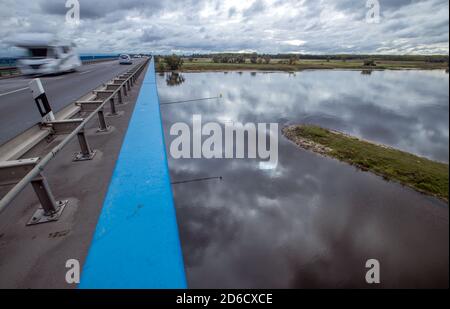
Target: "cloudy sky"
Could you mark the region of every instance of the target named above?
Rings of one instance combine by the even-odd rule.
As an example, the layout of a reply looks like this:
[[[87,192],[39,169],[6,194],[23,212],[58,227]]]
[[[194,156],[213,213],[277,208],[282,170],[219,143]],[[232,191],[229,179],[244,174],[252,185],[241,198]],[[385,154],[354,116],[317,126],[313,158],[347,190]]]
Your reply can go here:
[[[368,23],[366,17],[368,13],[367,0],[197,0],[79,0],[81,10],[79,26],[66,23],[66,0],[0,0],[0,56],[16,54],[18,50],[10,45],[22,33],[50,33],[76,41],[81,52],[106,52],[201,53],[225,51],[235,52],[244,51],[253,51],[271,53],[285,53],[289,52],[326,54],[331,53],[438,54],[449,54],[449,0],[379,0],[380,16],[379,23]]]

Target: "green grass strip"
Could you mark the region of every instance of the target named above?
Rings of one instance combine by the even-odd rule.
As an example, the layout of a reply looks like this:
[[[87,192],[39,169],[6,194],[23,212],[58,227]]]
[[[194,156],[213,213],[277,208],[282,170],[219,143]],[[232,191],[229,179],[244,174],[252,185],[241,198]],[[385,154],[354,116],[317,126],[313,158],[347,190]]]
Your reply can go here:
[[[274,59],[270,64],[235,63],[215,63],[211,61],[202,60],[191,62],[185,61],[179,71],[194,71],[198,72],[207,71],[237,71],[241,70],[264,71],[294,71],[322,69],[337,69],[368,70],[383,70],[388,69],[392,70],[411,69],[421,69],[425,70],[430,69],[448,69],[448,63],[431,63],[423,61],[377,61],[376,66],[365,66],[362,61],[349,61],[345,62],[341,61],[303,61],[301,60],[294,64],[288,64],[277,62]]]
[[[383,177],[387,180],[394,180],[411,187],[420,192],[432,195],[448,201],[449,171],[448,164],[434,161],[409,153],[381,145],[362,140],[348,135],[311,125],[297,125],[288,127],[283,129],[283,134],[289,139],[301,147],[330,156],[342,161],[358,167],[363,170],[370,171]]]

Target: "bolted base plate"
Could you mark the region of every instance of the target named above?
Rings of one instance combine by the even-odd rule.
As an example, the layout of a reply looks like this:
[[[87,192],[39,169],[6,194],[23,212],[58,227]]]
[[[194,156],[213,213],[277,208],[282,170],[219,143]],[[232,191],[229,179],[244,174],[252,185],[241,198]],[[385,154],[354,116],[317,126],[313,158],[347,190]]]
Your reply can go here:
[[[86,155],[80,152],[75,154],[73,161],[84,161],[91,160],[95,157],[96,153],[96,150],[93,150],[90,154]]]
[[[69,202],[68,200],[63,200],[57,202],[58,207],[56,212],[50,216],[46,216],[43,208],[38,208],[26,225],[28,226],[55,221],[59,219]]]
[[[110,130],[111,126],[107,125],[106,129],[103,129],[99,128],[98,127],[97,132],[108,132]]]
[[[124,111],[117,111],[116,114],[109,113],[105,115],[107,116],[105,117],[119,117],[123,115],[124,113]]]

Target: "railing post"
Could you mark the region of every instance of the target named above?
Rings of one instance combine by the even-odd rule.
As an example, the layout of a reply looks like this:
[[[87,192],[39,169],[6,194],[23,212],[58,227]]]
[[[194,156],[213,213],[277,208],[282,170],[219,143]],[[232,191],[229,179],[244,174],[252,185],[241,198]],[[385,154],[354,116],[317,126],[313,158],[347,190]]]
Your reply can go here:
[[[32,186],[39,200],[41,207],[34,213],[32,217],[26,225],[33,225],[53,221],[57,221],[61,215],[64,209],[68,202],[67,200],[61,201],[56,201],[53,194],[50,189],[49,185],[45,177],[41,173],[38,177],[31,181]]]
[[[110,105],[111,111],[110,115],[118,115],[115,104],[115,100],[114,98],[110,98],[109,103],[110,101]]]
[[[127,87],[124,83],[123,85],[122,88],[123,86],[124,95],[127,96],[128,96]]]
[[[109,130],[109,127],[106,122],[104,114],[103,109],[99,110],[98,113],[99,127],[98,132],[104,132]]]
[[[74,161],[80,161],[91,160],[94,158],[96,151],[91,150],[85,134],[84,129],[81,130],[81,131],[77,133],[77,137],[80,145],[81,151],[75,155]]]
[[[123,104],[122,91],[123,90],[119,89],[118,94],[118,104]]]
[[[44,215],[50,216],[57,212],[57,203],[55,199],[53,194],[50,189],[47,180],[41,176],[31,181],[32,186],[37,196],[44,211]]]

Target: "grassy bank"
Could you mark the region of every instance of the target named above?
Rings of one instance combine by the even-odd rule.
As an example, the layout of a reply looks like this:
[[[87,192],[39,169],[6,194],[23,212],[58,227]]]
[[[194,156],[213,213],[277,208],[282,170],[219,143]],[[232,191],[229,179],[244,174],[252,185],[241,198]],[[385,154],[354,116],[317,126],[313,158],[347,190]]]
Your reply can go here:
[[[259,64],[250,63],[248,60],[244,63],[216,63],[208,58],[189,59],[185,59],[182,67],[180,71],[190,72],[201,71],[249,71],[298,71],[312,69],[338,69],[361,70],[380,70],[389,69],[393,70],[408,69],[448,69],[447,63],[437,63],[422,61],[389,61],[385,60],[375,61],[376,66],[365,66],[363,60],[351,60],[347,61],[333,60],[299,60],[294,64],[289,64],[284,61],[276,59],[272,59],[268,64],[263,63]]]
[[[283,134],[289,139],[299,146],[337,159],[346,162],[366,171],[370,171],[383,177],[388,180],[394,180],[415,189],[420,192],[432,195],[448,201],[449,170],[448,164],[437,162],[395,149],[361,140],[341,133],[310,125],[298,125],[288,127],[283,129]]]

